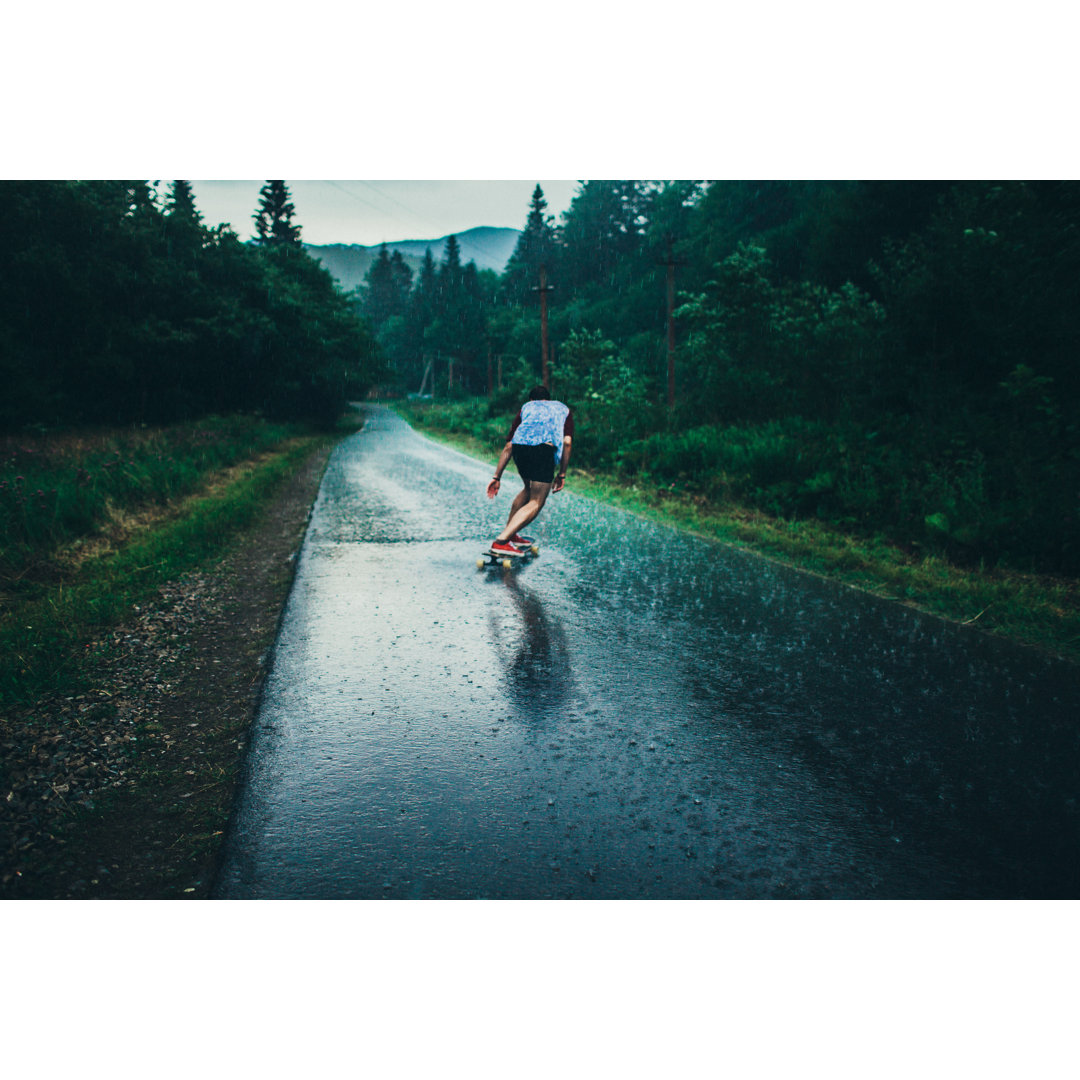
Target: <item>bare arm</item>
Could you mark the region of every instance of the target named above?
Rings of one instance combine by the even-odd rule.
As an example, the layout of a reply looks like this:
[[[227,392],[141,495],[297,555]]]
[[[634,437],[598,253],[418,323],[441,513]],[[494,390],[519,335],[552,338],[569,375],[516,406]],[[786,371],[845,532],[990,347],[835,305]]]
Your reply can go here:
[[[512,455],[512,443],[508,441],[501,452],[495,471],[495,475],[489,483],[487,489],[487,494],[489,498],[494,498],[497,494],[499,489],[501,476],[507,465]]]
[[[563,489],[565,482],[565,477],[571,455],[572,440],[570,436],[565,436],[563,442],[563,448],[559,472],[553,481],[552,491],[557,492]]]

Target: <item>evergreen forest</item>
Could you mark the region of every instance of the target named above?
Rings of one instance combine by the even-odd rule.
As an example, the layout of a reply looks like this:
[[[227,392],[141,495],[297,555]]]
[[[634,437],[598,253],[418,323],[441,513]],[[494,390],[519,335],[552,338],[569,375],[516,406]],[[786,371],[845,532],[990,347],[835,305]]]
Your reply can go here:
[[[942,554],[961,564],[1074,574],[1080,569],[1080,303],[1080,186],[1073,182],[585,181],[557,221],[537,185],[514,253],[502,276],[462,266],[452,247],[438,266],[429,256],[417,279],[385,249],[369,272],[359,300],[398,391],[426,391],[458,403],[442,419],[499,446],[512,412],[542,373],[539,285],[545,270],[551,391],[577,411],[575,465],[789,518],[816,519],[856,534],[881,537],[916,554]],[[669,403],[668,362],[674,367],[674,401]],[[669,355],[668,288],[674,295]]]
[[[257,239],[245,244],[229,228],[204,223],[187,181],[0,182],[0,381],[0,428],[156,423],[242,413],[331,424],[350,401],[377,387],[382,396],[430,394],[452,406],[450,420],[497,446],[526,391],[548,371],[552,392],[576,409],[575,466],[793,520],[810,519],[961,563],[1067,574],[1080,572],[1080,363],[1080,186],[1068,181],[598,181],[581,181],[569,208],[556,219],[537,185],[514,253],[501,275],[463,262],[455,237],[416,271],[384,247],[358,290],[346,294],[302,246],[292,199],[283,181],[267,181],[253,210]],[[546,303],[548,354],[541,356],[541,296]]]
[[[30,424],[48,426],[183,422],[214,414],[259,413],[271,419],[330,423],[369,385],[376,349],[353,301],[338,289],[330,274],[304,252],[289,192],[283,181],[267,181],[253,210],[257,241],[245,244],[229,228],[206,226],[187,181],[173,181],[165,191],[145,181],[11,181],[0,183],[0,385],[0,429],[19,430]]]

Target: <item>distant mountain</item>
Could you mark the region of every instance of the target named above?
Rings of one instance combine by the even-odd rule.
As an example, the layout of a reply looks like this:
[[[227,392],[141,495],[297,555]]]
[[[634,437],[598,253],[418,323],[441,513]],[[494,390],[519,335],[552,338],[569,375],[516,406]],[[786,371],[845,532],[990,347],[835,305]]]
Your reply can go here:
[[[474,260],[478,269],[490,269],[499,273],[503,271],[516,246],[520,230],[510,228],[476,227],[456,235],[460,248],[462,265]],[[304,245],[307,251],[321,262],[337,280],[343,289],[350,290],[361,284],[365,274],[378,255],[382,245],[332,244],[328,245]],[[429,247],[437,264],[443,257],[448,235],[436,240],[411,240],[386,242],[388,252],[400,251],[405,261],[413,270],[415,276],[423,262],[425,252]]]

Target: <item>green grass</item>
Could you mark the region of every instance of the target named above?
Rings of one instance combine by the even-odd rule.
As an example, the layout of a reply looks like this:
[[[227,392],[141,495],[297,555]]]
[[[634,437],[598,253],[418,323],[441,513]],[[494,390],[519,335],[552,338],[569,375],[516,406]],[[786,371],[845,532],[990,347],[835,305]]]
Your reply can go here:
[[[960,567],[936,555],[916,555],[882,539],[854,536],[812,520],[787,520],[756,510],[642,482],[629,483],[615,475],[585,471],[572,460],[567,487],[574,492],[711,540],[742,547],[788,565],[900,602],[931,614],[1032,646],[1075,663],[1080,663],[1080,589],[1075,578],[1027,574],[1006,569]],[[491,463],[503,444],[505,424],[479,435],[467,422],[468,412],[462,408],[460,422],[444,428],[439,421],[442,408],[403,403],[396,406],[402,416],[424,433]]]
[[[71,430],[51,433],[11,435],[0,438],[0,587],[6,593],[33,587],[39,566],[60,547],[100,533],[121,516],[153,506],[163,506],[198,489],[208,475],[268,449],[301,431],[297,426],[275,425],[251,416],[229,416],[161,427],[136,426],[120,429]]]
[[[160,485],[133,486],[129,506],[143,509],[146,519],[130,518],[114,543],[105,543],[100,553],[65,562],[56,543],[33,548],[19,560],[19,569],[5,578],[5,605],[0,617],[0,705],[7,707],[31,702],[50,689],[76,693],[92,675],[97,638],[157,591],[159,586],[222,553],[236,534],[252,523],[276,490],[328,436],[266,426],[253,440],[243,431],[226,452],[203,456],[204,466],[198,473],[203,489],[146,512],[148,502],[161,503]],[[190,461],[183,465],[185,488],[196,486]],[[135,454],[129,471],[139,471]]]

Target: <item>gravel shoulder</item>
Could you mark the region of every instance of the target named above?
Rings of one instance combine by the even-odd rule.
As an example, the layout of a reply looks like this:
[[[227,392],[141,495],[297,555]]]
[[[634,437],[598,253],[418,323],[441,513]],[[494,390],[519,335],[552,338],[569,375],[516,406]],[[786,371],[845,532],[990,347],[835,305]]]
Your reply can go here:
[[[200,899],[209,896],[236,791],[247,738],[308,518],[331,447],[313,453],[277,494],[256,526],[241,536],[220,561],[165,585],[153,604],[134,610],[130,620],[109,632],[95,688],[76,698],[47,698],[7,720],[0,730],[0,899]]]

